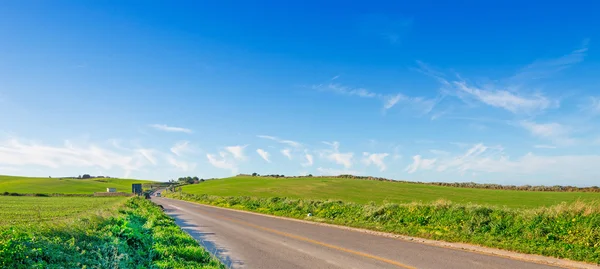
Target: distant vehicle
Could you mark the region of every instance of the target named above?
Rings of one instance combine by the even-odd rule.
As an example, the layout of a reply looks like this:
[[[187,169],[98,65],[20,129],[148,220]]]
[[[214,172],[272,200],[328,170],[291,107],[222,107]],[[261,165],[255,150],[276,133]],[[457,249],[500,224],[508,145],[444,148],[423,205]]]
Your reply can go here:
[[[157,198],[158,197],[161,197],[161,193],[159,192],[160,193],[156,193]]]

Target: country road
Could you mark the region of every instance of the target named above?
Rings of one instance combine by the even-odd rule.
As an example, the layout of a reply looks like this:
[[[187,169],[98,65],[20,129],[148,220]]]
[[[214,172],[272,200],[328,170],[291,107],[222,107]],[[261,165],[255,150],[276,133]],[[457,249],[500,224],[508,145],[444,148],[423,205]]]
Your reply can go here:
[[[332,227],[212,207],[167,198],[151,197],[154,202],[164,207],[167,214],[175,218],[180,226],[203,244],[205,248],[218,256],[224,263],[232,268],[294,269],[299,268],[315,269],[330,268],[354,268],[361,269],[394,268],[516,268],[524,269],[545,268],[559,268],[552,266],[527,262],[489,255],[435,246]]]

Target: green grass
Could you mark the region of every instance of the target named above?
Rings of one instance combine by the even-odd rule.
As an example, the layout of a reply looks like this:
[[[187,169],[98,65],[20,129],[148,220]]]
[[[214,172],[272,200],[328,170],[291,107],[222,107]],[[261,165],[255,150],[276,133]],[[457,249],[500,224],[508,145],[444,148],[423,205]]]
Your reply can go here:
[[[555,205],[564,202],[587,201],[600,201],[600,193],[564,192],[539,192],[461,188],[418,184],[375,181],[338,178],[281,178],[259,177],[234,177],[225,179],[211,180],[199,184],[184,186],[182,191],[193,194],[206,194],[220,196],[282,197],[317,200],[338,200],[362,204],[366,204],[372,201],[378,204],[388,203],[429,202],[444,199],[455,203],[466,204],[470,203],[475,204],[497,206],[504,206],[512,208],[532,208]]]
[[[107,188],[115,188],[119,192],[131,193],[131,185],[135,183],[145,183],[153,181],[128,179],[105,178],[83,179],[70,179],[48,178],[21,177],[15,176],[6,176],[0,175],[0,192],[33,193],[43,193],[50,194],[54,193],[77,194],[91,194],[95,192],[105,192]]]
[[[40,197],[0,196],[0,227],[3,226],[33,223],[38,223],[52,221],[57,221],[80,217],[85,215],[100,214],[104,211],[110,210],[124,203],[127,198],[123,197]]]
[[[208,269],[225,268],[222,264],[201,247],[196,241],[178,227],[173,219],[164,214],[158,207],[151,202],[142,198],[102,197],[0,197],[0,202],[9,204],[0,211],[2,218],[22,215],[27,221],[0,226],[0,268],[169,268],[203,268]],[[49,219],[40,218],[36,216],[39,206],[49,210]],[[67,214],[62,214],[59,210],[66,210]]]

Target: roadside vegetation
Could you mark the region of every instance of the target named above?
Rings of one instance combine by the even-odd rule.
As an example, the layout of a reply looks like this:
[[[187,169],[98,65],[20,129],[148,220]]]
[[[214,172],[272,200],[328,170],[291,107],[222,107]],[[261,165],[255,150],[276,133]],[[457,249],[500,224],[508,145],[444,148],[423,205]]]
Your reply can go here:
[[[533,208],[556,205],[565,202],[570,203],[578,201],[591,202],[600,200],[600,193],[588,192],[553,192],[481,189],[475,188],[464,188],[412,183],[402,183],[333,177],[305,177],[287,178],[240,176],[225,179],[209,180],[196,184],[183,186],[182,192],[193,194],[205,194],[221,196],[239,196],[262,197],[266,198],[275,196],[301,199],[322,200],[327,200],[331,199],[362,204],[373,202],[377,204],[418,202],[427,203],[443,199],[456,203],[465,204],[471,203],[481,205],[517,208]]]
[[[105,192],[107,188],[116,188],[116,192],[131,192],[131,185],[134,183],[148,183],[153,181],[128,179],[108,178],[89,178],[85,179],[69,178],[41,178],[29,177],[7,176],[0,175],[0,193],[8,192],[9,193],[24,193],[53,194],[57,193],[64,194],[92,194],[95,192]]]
[[[0,217],[3,221],[0,225],[0,268],[225,268],[222,264],[201,247],[196,241],[178,227],[173,219],[164,214],[160,208],[144,198],[102,197],[0,197]],[[22,216],[23,220],[5,220]]]
[[[175,192],[167,192],[165,196],[173,198],[222,207],[232,208],[274,215],[361,228],[450,242],[462,242],[532,254],[542,255],[600,264],[600,203],[579,201],[538,208],[522,209],[495,206],[459,204],[444,200],[423,203],[419,202],[403,203],[357,203],[340,201],[303,199],[272,197],[252,197],[203,195]]]

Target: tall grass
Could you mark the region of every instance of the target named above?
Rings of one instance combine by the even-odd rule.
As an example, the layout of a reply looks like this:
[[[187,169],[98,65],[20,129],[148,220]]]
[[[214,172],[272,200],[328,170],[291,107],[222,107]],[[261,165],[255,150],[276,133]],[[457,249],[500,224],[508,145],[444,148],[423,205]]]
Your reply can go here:
[[[470,243],[526,253],[557,257],[600,264],[600,205],[596,202],[584,202],[564,203],[554,206],[535,209],[515,209],[485,206],[457,204],[444,200],[428,203],[387,204],[379,205],[374,203],[360,204],[337,201],[325,201],[282,198],[232,197],[171,193],[166,193],[169,197],[212,205],[246,210],[268,214],[369,229],[438,240]],[[306,216],[311,213],[311,217]]]
[[[156,206],[149,201],[139,198],[132,198],[110,216],[92,215],[67,222],[46,223],[29,225],[16,225],[0,228],[0,268],[225,268],[220,262],[210,256],[195,240],[185,233],[175,224],[174,220],[166,215]]]

